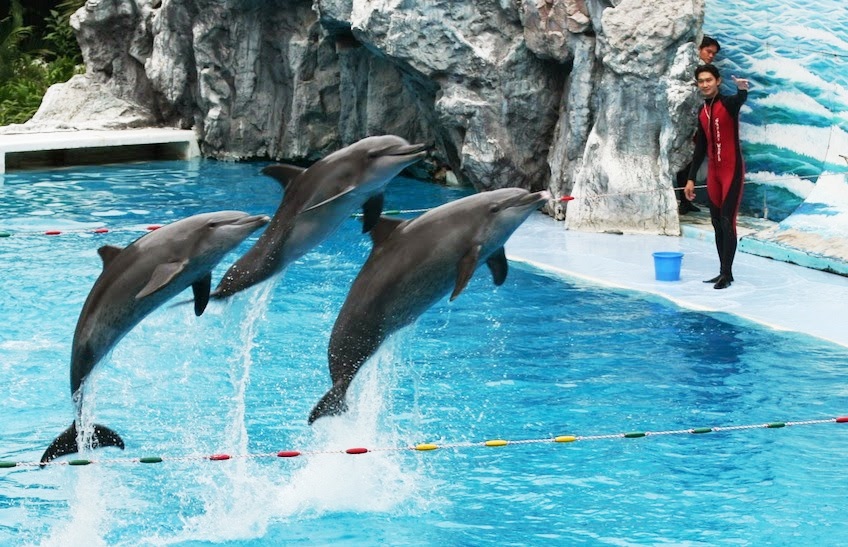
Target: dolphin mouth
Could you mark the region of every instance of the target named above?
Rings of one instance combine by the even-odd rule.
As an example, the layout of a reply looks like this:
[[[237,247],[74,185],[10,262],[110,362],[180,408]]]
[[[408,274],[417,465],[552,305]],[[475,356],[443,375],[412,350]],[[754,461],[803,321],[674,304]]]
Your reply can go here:
[[[530,194],[538,197],[536,199],[540,202],[548,201],[548,200],[552,199],[552,195],[548,190],[542,190],[544,191],[535,192],[534,194]]]
[[[546,190],[530,193],[529,193],[520,197],[512,206],[524,207],[528,207],[536,205],[540,205],[551,199],[551,193]]]
[[[239,219],[233,224],[238,226],[245,225],[252,225],[256,224],[258,226],[264,225],[270,222],[271,218],[267,215],[249,215],[251,216],[246,216]]]
[[[427,155],[428,152],[434,148],[433,145],[426,143],[416,143],[418,144],[397,145],[384,151],[381,155],[385,156],[400,157],[408,157],[411,159],[420,159]]]

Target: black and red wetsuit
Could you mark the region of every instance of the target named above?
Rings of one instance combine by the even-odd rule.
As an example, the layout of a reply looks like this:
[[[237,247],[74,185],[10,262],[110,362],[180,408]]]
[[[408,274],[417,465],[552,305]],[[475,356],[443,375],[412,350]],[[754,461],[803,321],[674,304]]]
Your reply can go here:
[[[736,220],[741,200],[745,170],[739,139],[739,112],[747,97],[747,90],[739,90],[736,95],[726,96],[720,94],[706,100],[698,115],[699,122],[695,138],[695,149],[689,173],[689,180],[694,180],[706,155],[707,161],[707,189],[711,219],[715,232],[716,245],[721,265],[720,273],[732,280],[732,265],[737,245]]]

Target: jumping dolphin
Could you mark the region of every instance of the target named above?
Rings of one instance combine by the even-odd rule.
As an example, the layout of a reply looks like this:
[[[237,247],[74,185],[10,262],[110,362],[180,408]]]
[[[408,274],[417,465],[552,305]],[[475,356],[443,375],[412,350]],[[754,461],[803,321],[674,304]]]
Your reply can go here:
[[[164,226],[141,237],[125,248],[104,246],[97,250],[103,262],[103,270],[93,286],[82,308],[74,334],[71,356],[70,385],[77,416],[73,424],[53,441],[41,457],[42,464],[61,456],[78,452],[78,427],[82,411],[84,382],[97,363],[141,320],[165,302],[190,286],[193,290],[195,314],[201,316],[208,302],[211,285],[211,271],[223,257],[252,233],[271,220],[266,216],[251,216],[239,211],[221,211],[192,216]],[[90,443],[92,448],[111,446],[125,447],[120,435],[104,426],[95,424]]]
[[[524,189],[508,188],[475,194],[440,206],[414,219],[405,221],[383,217],[371,232],[373,245],[371,253],[352,285],[332,330],[328,351],[329,370],[333,386],[312,409],[308,420],[310,424],[322,416],[346,412],[345,394],[358,370],[390,334],[411,323],[437,301],[451,291],[450,300],[454,300],[466,286],[478,266],[485,262],[491,271],[495,285],[501,285],[507,277],[507,263],[503,246],[510,236],[531,213],[550,197],[548,192],[531,193]]]
[[[405,168],[424,157],[429,146],[422,144],[410,144],[402,138],[394,135],[368,137],[329,155],[306,169],[284,164],[271,165],[263,169],[263,173],[277,179],[284,188],[284,197],[270,224],[251,249],[230,267],[213,293],[212,298],[227,297],[263,281],[280,272],[290,263],[301,257],[328,237],[361,206],[364,214],[363,232],[369,231],[378,220],[383,209],[383,192],[387,184]]]

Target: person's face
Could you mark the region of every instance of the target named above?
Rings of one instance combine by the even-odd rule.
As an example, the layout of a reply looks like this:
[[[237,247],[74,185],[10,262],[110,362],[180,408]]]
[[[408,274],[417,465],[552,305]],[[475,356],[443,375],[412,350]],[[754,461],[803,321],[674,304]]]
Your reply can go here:
[[[718,48],[714,45],[709,45],[711,46],[706,46],[699,49],[699,54],[700,58],[705,64],[709,64],[713,63],[714,58],[718,52]]]
[[[704,71],[699,73],[696,80],[700,91],[705,98],[713,98],[718,92],[721,81],[721,78],[717,78],[709,72]]]

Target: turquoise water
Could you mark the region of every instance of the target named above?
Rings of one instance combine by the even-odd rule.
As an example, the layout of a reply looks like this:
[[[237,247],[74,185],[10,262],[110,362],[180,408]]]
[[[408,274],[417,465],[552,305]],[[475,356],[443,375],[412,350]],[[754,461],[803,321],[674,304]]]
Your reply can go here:
[[[848,349],[800,335],[769,330],[730,317],[688,311],[636,293],[606,289],[513,264],[506,284],[496,289],[483,268],[454,303],[441,302],[389,341],[353,382],[350,414],[306,426],[308,411],[329,386],[325,351],[335,315],[371,245],[352,218],[333,239],[291,266],[283,277],[211,307],[198,319],[189,306],[163,307],[145,320],[94,371],[87,400],[96,419],[121,433],[128,447],[85,454],[98,464],[0,469],[0,545],[312,545],[677,544],[694,545],[835,544],[848,536],[842,511],[848,492],[842,466],[848,442],[848,424],[823,424],[763,429],[483,447],[485,439],[547,440],[557,435],[597,435],[830,418],[848,413]],[[95,248],[104,244],[127,245],[148,227],[207,210],[234,208],[272,214],[281,196],[276,183],[258,174],[262,164],[170,162],[8,174],[0,188],[0,237],[0,374],[0,461],[33,462],[73,417],[68,384],[70,343],[79,310],[101,267]],[[430,208],[464,193],[402,178],[388,186],[387,209]],[[425,441],[449,447],[430,452],[404,449]],[[207,456],[221,453],[252,457],[210,462]],[[214,283],[238,255],[234,253],[214,272]],[[300,458],[276,458],[279,450],[301,450]],[[352,446],[375,450],[359,456],[341,453]],[[160,464],[134,463],[141,456],[162,456]],[[51,228],[68,232],[55,237],[41,234]],[[90,232],[101,225],[111,228],[105,235]]]

